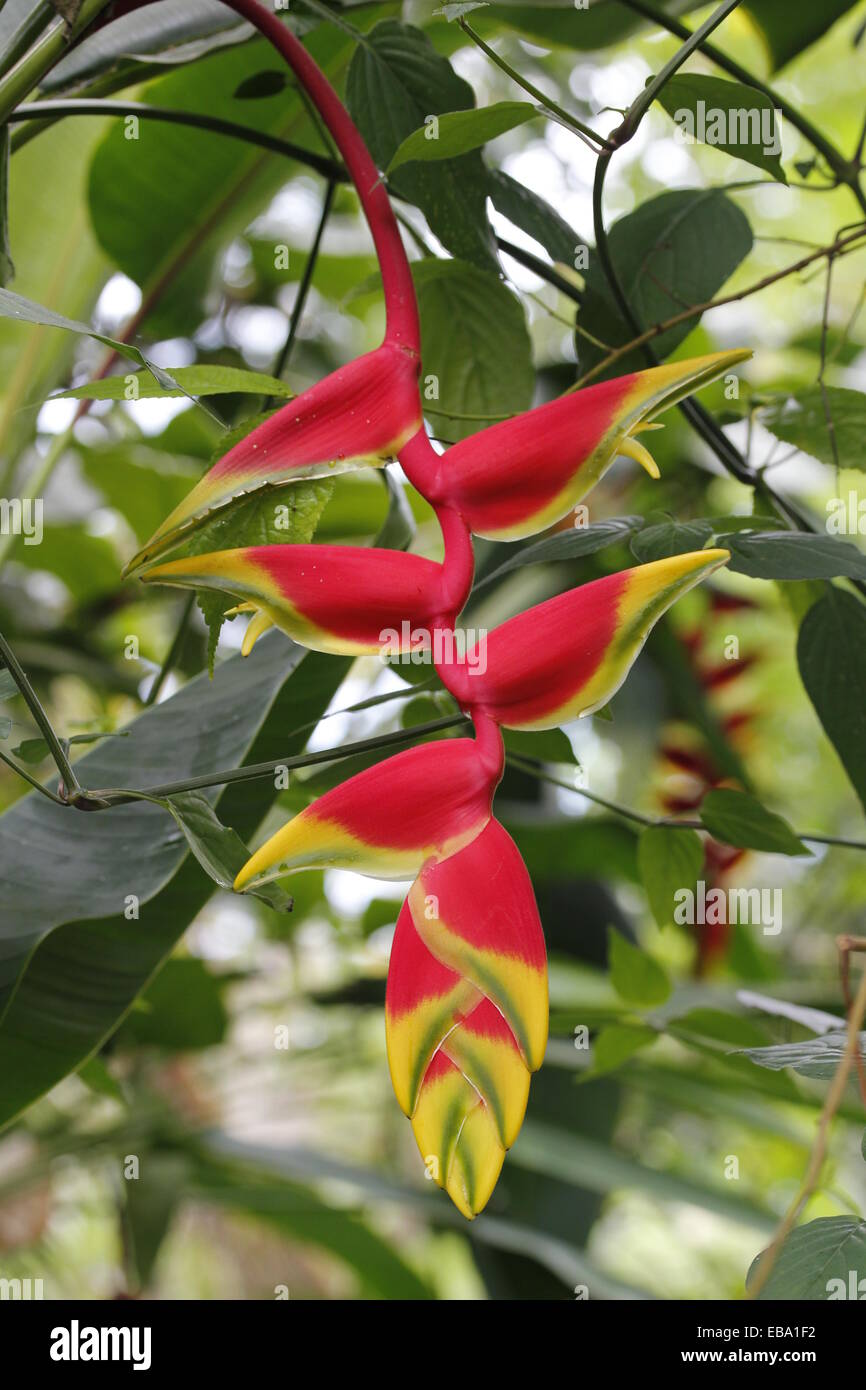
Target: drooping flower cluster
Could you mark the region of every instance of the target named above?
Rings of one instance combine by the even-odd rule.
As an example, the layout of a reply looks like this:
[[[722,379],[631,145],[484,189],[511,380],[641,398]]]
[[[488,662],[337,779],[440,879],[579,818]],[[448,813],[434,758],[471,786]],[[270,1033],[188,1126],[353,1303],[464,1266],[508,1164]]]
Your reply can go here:
[[[290,64],[329,127],[356,186],[382,268],[387,325],[383,346],[342,368],[285,406],[222,457],[128,566],[149,581],[229,592],[253,614],[243,651],[271,624],[312,650],[353,654],[381,652],[383,630],[400,635],[400,651],[422,631],[441,681],[474,725],[475,737],[444,740],[406,750],[337,786],[292,819],[251,857],[234,882],[239,891],[301,868],[329,866],[414,882],[397,922],[387,987],[386,1024],[389,1063],[397,1100],[410,1118],[428,1172],[470,1219],[486,1205],[525,1112],[530,1075],[542,1062],[547,1036],[547,987],[544,939],[529,875],[514,843],[492,814],[492,799],[505,765],[501,728],[544,730],[604,706],[623,681],[654,623],[679,596],[728,559],[727,551],[707,550],[646,564],[564,593],[504,623],[487,636],[484,657],[438,638],[452,636],[474,579],[471,533],[504,540],[530,536],[565,516],[622,453],[658,474],[637,433],[674,400],[723,372],[746,353],[722,353],[641,372],[578,391],[478,433],[438,455],[425,434],[419,390],[420,338],[412,276],[385,188],[365,145],[331,86],[293,34],[254,0],[225,0],[266,35]],[[443,563],[384,549],[322,545],[257,546],[153,564],[213,510],[252,489],[398,460],[412,483],[431,502],[443,534]]]

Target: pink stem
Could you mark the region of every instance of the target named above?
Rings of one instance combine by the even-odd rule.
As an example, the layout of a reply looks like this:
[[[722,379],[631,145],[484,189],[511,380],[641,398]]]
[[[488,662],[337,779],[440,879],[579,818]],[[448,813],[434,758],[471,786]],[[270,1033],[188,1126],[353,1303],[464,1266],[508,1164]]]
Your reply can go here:
[[[282,55],[311,97],[337,145],[354,183],[372,235],[382,274],[386,311],[386,340],[420,357],[420,333],[416,298],[409,264],[387,193],[361,135],[333,88],[310,55],[292,32],[257,0],[222,0],[225,4],[249,21]]]
[[[452,625],[466,603],[474,575],[474,554],[469,530],[461,515],[450,506],[434,504],[434,510],[443,536],[444,546],[441,587],[443,613],[448,616]]]

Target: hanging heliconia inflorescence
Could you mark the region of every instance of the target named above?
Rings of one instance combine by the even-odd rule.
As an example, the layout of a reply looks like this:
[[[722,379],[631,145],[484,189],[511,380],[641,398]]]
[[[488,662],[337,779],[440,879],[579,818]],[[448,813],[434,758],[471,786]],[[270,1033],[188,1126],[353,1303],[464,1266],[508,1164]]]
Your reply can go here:
[[[725,550],[709,549],[639,566],[566,592],[506,622],[487,636],[483,660],[454,640],[455,625],[469,594],[474,569],[471,533],[502,540],[530,536],[563,518],[623,453],[657,476],[656,464],[636,436],[660,411],[749,355],[739,350],[650,369],[578,391],[483,431],[437,455],[424,429],[419,387],[420,333],[412,275],[386,189],[360,134],[323,74],[290,30],[254,0],[225,0],[278,48],[315,104],[347,165],[369,225],[382,272],[387,324],[383,346],[338,370],[279,410],[219,460],[128,566],[147,581],[228,592],[252,615],[243,652],[272,624],[306,647],[332,653],[382,653],[382,633],[425,635],[440,679],[473,723],[475,737],[443,740],[404,751],[337,786],[297,815],[252,856],[234,882],[239,892],[300,868],[329,866],[392,879],[415,878],[397,923],[387,985],[386,1026],[389,1063],[397,1100],[410,1118],[426,1169],[469,1219],[485,1207],[524,1115],[531,1073],[540,1066],[546,1046],[548,1006],[545,945],[532,886],[520,853],[491,810],[504,762],[501,728],[545,730],[602,707],[621,685],[653,625],[678,597],[729,559]],[[443,563],[389,550],[325,545],[264,545],[154,563],[214,510],[259,487],[395,461],[432,505],[445,540]]]

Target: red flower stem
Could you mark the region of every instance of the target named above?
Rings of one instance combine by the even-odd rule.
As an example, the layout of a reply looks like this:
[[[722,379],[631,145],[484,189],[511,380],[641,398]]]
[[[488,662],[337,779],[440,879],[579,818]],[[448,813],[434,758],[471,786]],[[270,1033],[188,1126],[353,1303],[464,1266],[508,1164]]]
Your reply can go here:
[[[443,620],[451,626],[466,603],[474,575],[474,554],[470,532],[461,515],[450,506],[434,505],[434,510],[443,536],[444,546],[441,587]]]
[[[334,140],[352,178],[371,231],[382,274],[386,312],[386,339],[420,358],[420,333],[416,298],[409,264],[390,202],[375,165],[358,130],[330,83],[295,35],[257,0],[222,0],[225,4],[250,22],[284,58],[315,104]]]

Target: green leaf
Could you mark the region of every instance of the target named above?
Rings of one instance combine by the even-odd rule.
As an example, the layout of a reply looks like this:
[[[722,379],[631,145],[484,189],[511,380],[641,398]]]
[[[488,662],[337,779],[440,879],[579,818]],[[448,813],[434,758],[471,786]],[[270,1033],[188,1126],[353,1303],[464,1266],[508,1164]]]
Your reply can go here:
[[[656,98],[685,134],[763,170],[782,183],[787,183],[781,164],[781,140],[772,100],[764,93],[752,87],[717,77],[693,73],[679,73],[668,79]]]
[[[866,452],[862,446],[866,432],[866,394],[853,389],[835,386],[815,386],[799,391],[796,397],[785,397],[760,413],[760,422],[774,436],[828,465],[848,469],[866,470]]]
[[[109,1070],[104,1060],[99,1056],[93,1056],[77,1070],[77,1076],[94,1094],[126,1104],[124,1093],[119,1083]]]
[[[744,1055],[757,1065],[775,1071],[790,1067],[799,1074],[815,1079],[830,1079],[836,1072],[845,1052],[847,1044],[847,1031],[826,1032],[818,1036],[795,1043],[785,1043],[762,1047],[742,1049]],[[866,1059],[866,1032],[860,1034],[859,1056]]]
[[[359,44],[351,62],[346,87],[347,104],[380,169],[386,169],[402,142],[422,125],[428,116],[474,108],[474,92],[468,83],[456,75],[447,59],[439,54],[422,31],[394,20],[381,21]],[[478,150],[452,159],[402,169],[390,183],[393,193],[422,209],[432,231],[454,256],[494,271],[498,270],[495,245],[486,214],[485,168]]]
[[[787,0],[750,0],[745,7],[755,20],[765,39],[774,69],[781,68],[799,53],[824,36],[836,20],[852,8],[857,0],[827,0],[819,9],[804,5],[791,6]]]
[[[636,559],[642,563],[664,559],[678,554],[702,549],[712,534],[712,524],[706,520],[683,523],[660,523],[646,527],[631,538],[630,547]]]
[[[201,1050],[218,1045],[225,1040],[229,1019],[223,999],[224,982],[199,959],[179,956],[168,960],[123,1023],[114,1041],[121,1050],[147,1046],[171,1052]]]
[[[187,543],[176,551],[178,557],[199,555],[219,550],[271,544],[307,543],[312,540],[320,517],[334,489],[334,480],[326,478],[278,487],[265,486],[221,509],[210,519],[196,529]],[[197,601],[209,628],[208,663],[212,674],[217,645],[226,610],[236,605],[236,598],[211,590],[199,590]]]
[[[490,168],[486,171],[487,191],[497,211],[543,246],[553,261],[573,266],[579,248],[584,244],[571,227],[554,208],[536,193],[502,171]]]
[[[534,386],[531,344],[522,307],[514,295],[494,276],[458,259],[430,259],[415,263],[412,268],[419,301],[423,358],[422,405],[434,420],[436,431],[454,442],[483,428],[484,422],[459,419],[461,415],[498,416],[521,411],[530,407]]]
[[[0,668],[0,702],[6,701],[17,696],[19,692],[17,684],[9,671]]]
[[[562,729],[554,729],[538,731],[515,730],[505,729],[503,735],[506,751],[547,763],[577,766],[577,761],[570,741]]]
[[[100,491],[106,502],[126,519],[140,544],[145,543],[164,520],[184,498],[201,475],[201,461],[152,448],[133,439],[98,447],[79,447],[78,455],[85,478]]]
[[[245,79],[238,85],[233,94],[236,100],[255,100],[273,96],[283,91],[288,83],[288,74],[286,70],[270,69],[264,70]]]
[[[236,877],[250,857],[251,852],[234,830],[222,824],[207,797],[200,791],[190,791],[159,799],[159,803],[168,810],[182,831],[196,859],[212,879],[224,889],[231,891]],[[292,911],[293,899],[280,884],[266,884],[262,888],[249,890],[251,895],[258,898],[276,911],[285,913]]]
[[[57,328],[80,335],[88,336],[111,348],[120,355],[146,368],[168,391],[185,396],[190,394],[177,386],[178,382],[167,372],[148,360],[140,349],[98,332],[82,322],[73,320],[44,307],[21,295],[0,288],[0,316],[21,322]]]
[[[627,540],[629,536],[643,524],[643,518],[638,515],[614,518],[561,532],[518,550],[507,560],[479,580],[474,587],[476,592],[507,573],[526,565],[568,560],[582,557]]]
[[[694,830],[682,830],[661,826],[650,826],[641,832],[638,844],[638,866],[654,918],[660,928],[674,922],[675,896],[678,891],[687,889],[693,892],[704,862],[704,848],[699,836]]]
[[[161,808],[144,803],[87,815],[55,806],[33,793],[15,804],[0,820],[0,874],[7,888],[0,911],[0,1124],[4,1124],[95,1052],[113,1031],[213,891],[213,884],[189,853],[186,840]],[[277,633],[264,635],[248,658],[235,657],[220,666],[212,683],[203,674],[165,702],[144,711],[130,727],[130,738],[108,740],[76,763],[79,776],[90,788],[151,786],[253,761],[276,761],[302,750],[309,733],[292,733],[322,714],[347,670],[348,661],[301,651]],[[213,791],[214,803],[222,820],[248,841],[277,795],[273,779],[266,776]],[[130,916],[130,896],[137,900],[139,917]]]
[[[628,942],[624,936],[613,927],[608,927],[608,955],[611,982],[619,995],[627,1003],[638,1007],[651,1008],[663,1004],[671,992],[671,984],[663,968],[651,957],[639,948]]]
[[[760,1300],[826,1301],[833,1299],[863,1299],[861,1282],[866,1276],[866,1222],[855,1217],[839,1216],[816,1219],[792,1231],[780,1249],[769,1277],[758,1296]],[[746,1280],[747,1288],[753,1283],[765,1251],[753,1262]]]
[[[730,570],[758,578],[780,580],[828,579],[840,577],[866,579],[866,557],[855,546],[832,535],[781,531],[776,532],[736,533],[719,535],[717,544],[731,551]]]
[[[851,595],[834,589],[809,609],[801,624],[797,647],[797,658],[801,679],[826,733],[834,747],[862,804],[866,809],[866,701],[862,698],[866,684],[866,607]]]
[[[664,193],[646,201],[614,223],[609,232],[610,253],[626,297],[642,327],[647,328],[679,313],[685,305],[701,304],[713,298],[752,248],[752,232],[744,212],[718,189],[687,189]],[[579,326],[610,347],[622,346],[636,335],[621,318],[596,253],[590,255],[585,294],[578,318]],[[670,354],[699,323],[699,315],[665,332],[652,343],[662,359]],[[582,372],[601,362],[606,352],[579,336],[577,343]],[[616,376],[647,366],[640,352],[633,352],[616,361],[612,369]]]
[[[185,1154],[156,1151],[142,1154],[138,1177],[125,1179],[122,1184],[125,1198],[124,1227],[127,1243],[127,1255],[134,1269],[139,1291],[146,1288],[151,1278],[158,1254],[171,1225],[178,1203],[188,1184],[190,1163]],[[187,1001],[178,1000],[181,1008]]]
[[[594,1080],[599,1076],[617,1070],[641,1050],[651,1045],[657,1040],[658,1034],[654,1029],[638,1025],[617,1024],[608,1026],[600,1030],[592,1045],[592,1067],[581,1076],[585,1080]]]
[[[723,788],[711,790],[703,799],[700,809],[700,819],[707,830],[718,840],[728,845],[791,856],[807,855],[811,853],[782,817],[764,807],[755,797],[746,792]]]
[[[148,292],[168,277],[170,292],[161,296],[146,320],[146,331],[153,337],[189,336],[192,327],[205,316],[205,300],[218,258],[236,235],[240,235],[284,183],[292,167],[285,158],[237,140],[228,140],[212,131],[140,120],[136,139],[127,138],[127,123],[121,117],[112,122],[91,161],[88,194],[91,221],[98,241],[117,267]],[[207,113],[290,140],[309,118],[295,88],[249,103],[231,95],[243,80],[256,74],[273,58],[273,50],[262,39],[211,54],[195,64],[173,71],[147,86],[142,99],[161,106]],[[312,54],[331,78],[339,72],[352,40],[332,25],[320,25],[306,40]]]
[[[510,0],[491,4],[483,17],[497,20],[509,29],[516,29],[529,37],[554,46],[570,47],[582,51],[592,52],[618,43],[642,23],[642,19],[615,0],[592,0],[588,7],[577,10],[569,0],[561,0],[556,4],[515,4]]]
[[[415,518],[403,486],[387,469],[378,474],[387,492],[389,501],[386,517],[374,541],[376,547],[389,549],[408,550],[416,533]]]
[[[16,538],[11,552],[17,564],[30,570],[51,572],[63,582],[75,600],[80,603],[92,602],[116,591],[118,583],[118,559],[115,546],[104,536],[90,534],[80,522],[44,525],[41,543],[37,545],[25,545],[21,536]]]
[[[50,751],[47,743],[42,737],[25,740],[11,751],[26,763],[38,764],[48,756]],[[125,730],[116,732],[98,732],[74,735],[64,740],[69,744],[91,744],[105,738],[129,736]]]
[[[173,387],[164,380],[157,379],[150,371],[137,373],[127,376],[112,376],[98,380],[58,393],[53,399],[130,400],[242,393],[256,395],[271,395],[289,398],[294,394],[285,383],[267,374],[216,364],[198,364],[193,366],[172,369],[171,379],[178,384]]]
[[[390,160],[386,171],[389,175],[400,166],[413,161],[433,161],[452,158],[482,147],[490,140],[535,118],[540,114],[538,108],[527,102],[503,101],[483,108],[452,112],[430,119],[403,140]]]
[[[184,64],[195,60],[213,48],[240,43],[251,35],[252,29],[225,6],[210,0],[159,0],[142,9],[114,18],[111,23],[85,36],[42,80],[41,89],[47,92],[57,92],[132,65],[133,60],[152,58],[162,64]]]

